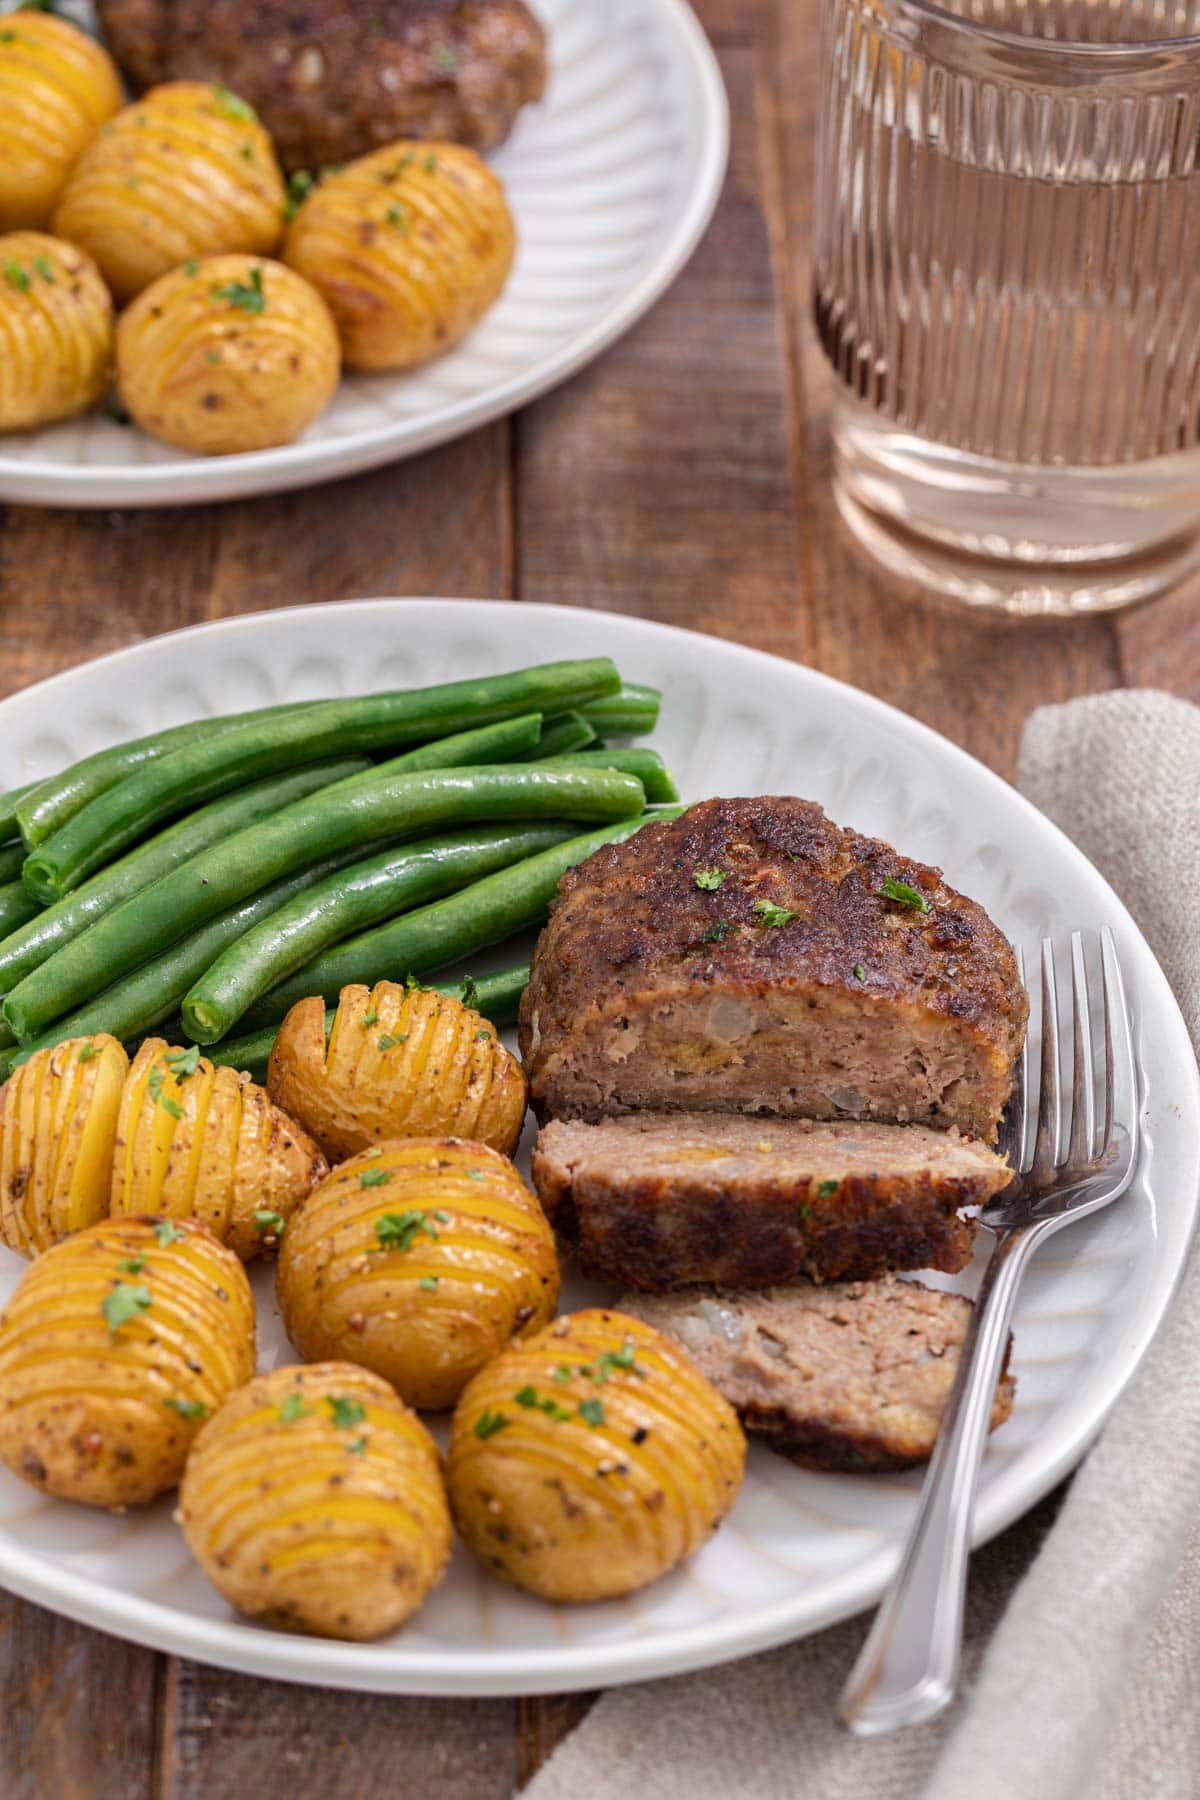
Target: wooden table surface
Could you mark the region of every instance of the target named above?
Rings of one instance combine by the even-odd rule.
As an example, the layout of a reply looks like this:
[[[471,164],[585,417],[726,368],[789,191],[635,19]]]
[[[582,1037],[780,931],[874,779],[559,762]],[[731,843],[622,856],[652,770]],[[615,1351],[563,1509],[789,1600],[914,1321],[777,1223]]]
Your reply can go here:
[[[731,174],[711,231],[684,275],[652,314],[602,361],[525,412],[415,461],[298,495],[190,510],[116,514],[0,509],[0,693],[10,692],[84,659],[182,626],[253,610],[366,595],[442,595],[559,602],[626,612],[731,638],[824,670],[912,712],[1011,778],[1023,719],[1033,706],[1119,685],[1155,685],[1200,699],[1200,609],[1187,591],[1120,618],[1031,628],[945,610],[860,566],[839,529],[829,485],[828,379],[808,322],[807,296],[817,0],[702,0],[697,9],[719,53],[733,108]],[[291,1800],[387,1795],[390,1800],[498,1800],[526,1782],[588,1704],[586,1697],[466,1702],[377,1698],[306,1689],[231,1675],[128,1646],[0,1594],[0,1794],[9,1800],[168,1796],[197,1800],[285,1790]]]

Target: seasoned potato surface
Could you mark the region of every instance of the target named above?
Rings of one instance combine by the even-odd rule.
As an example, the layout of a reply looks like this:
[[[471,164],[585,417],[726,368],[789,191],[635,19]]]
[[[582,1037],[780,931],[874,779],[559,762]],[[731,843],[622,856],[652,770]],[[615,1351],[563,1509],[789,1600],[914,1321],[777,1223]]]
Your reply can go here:
[[[124,1047],[113,1037],[102,1033],[92,1038],[76,1038],[38,1052],[16,1069],[0,1091],[0,1241],[29,1257],[108,1215],[113,1151],[122,1090],[129,1064]]]
[[[121,109],[123,97],[117,68],[106,50],[78,27],[45,11],[26,10],[0,16],[0,231],[46,224],[72,168],[104,123]]]
[[[103,395],[110,378],[113,348],[113,310],[111,298],[92,259],[80,248],[39,232],[16,231],[0,237],[0,432],[28,429],[83,412]]]

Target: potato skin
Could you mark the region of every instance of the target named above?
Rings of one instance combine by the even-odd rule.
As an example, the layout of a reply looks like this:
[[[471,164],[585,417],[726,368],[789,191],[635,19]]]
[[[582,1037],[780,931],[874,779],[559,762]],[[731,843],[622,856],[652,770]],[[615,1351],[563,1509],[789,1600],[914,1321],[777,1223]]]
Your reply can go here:
[[[118,70],[108,52],[82,30],[52,14],[28,11],[0,19],[0,231],[46,224],[72,168],[100,129],[122,107],[123,95]]]
[[[29,1267],[0,1315],[0,1457],[17,1475],[55,1496],[112,1509],[143,1503],[175,1485],[202,1419],[254,1373],[254,1305],[244,1270],[232,1254],[193,1221],[170,1226],[146,1217],[94,1224],[50,1249]],[[149,1299],[111,1330],[103,1305],[120,1287]]]
[[[188,1461],[180,1495],[180,1516],[186,1540],[211,1581],[234,1606],[267,1622],[334,1638],[367,1641],[391,1630],[417,1610],[444,1571],[450,1548],[451,1528],[436,1446],[423,1424],[380,1378],[349,1364],[332,1362],[313,1366],[276,1368],[234,1394],[200,1433]]]
[[[220,251],[267,255],[280,240],[285,194],[283,180],[269,137],[251,110],[223,87],[201,82],[172,82],[153,89],[110,121],[80,158],[66,184],[54,214],[53,230],[89,250],[118,301],[126,302],[157,278],[186,259]]]
[[[335,324],[318,292],[282,264],[238,254],[195,260],[158,278],[133,301],[119,320],[116,339],[118,382],[122,398],[135,421],[158,438],[193,453],[217,455],[258,450],[293,442],[328,406],[340,378],[340,347]],[[261,310],[250,310],[229,297],[240,294],[254,309],[261,283]]]
[[[729,1512],[741,1487],[746,1445],[735,1411],[680,1350],[657,1331],[617,1311],[591,1310],[563,1317],[527,1343],[516,1344],[481,1370],[464,1391],[453,1419],[446,1471],[455,1524],[471,1548],[503,1579],[550,1600],[578,1602],[613,1598],[642,1588],[694,1553]]]
[[[92,1038],[77,1038],[40,1051],[15,1070],[0,1091],[0,1242],[30,1257],[108,1215],[112,1157],[121,1093],[130,1062],[122,1045],[112,1036],[99,1034]]]
[[[505,1048],[488,1020],[453,996],[385,981],[369,990],[364,984],[342,989],[327,1047],[322,999],[301,1000],[289,1012],[275,1040],[268,1071],[268,1088],[273,1098],[310,1131],[333,1163],[371,1145],[401,1136],[454,1136],[481,1142],[508,1156],[518,1143],[527,1107],[527,1083],[519,1061]]]
[[[502,291],[515,258],[516,230],[500,181],[473,151],[459,145],[402,140],[361,158],[322,180],[292,222],[285,241],[284,259],[320,289],[338,322],[346,364],[364,370],[398,370],[416,367],[450,350],[477,324]]]
[[[177,1219],[195,1217],[244,1261],[255,1256],[271,1233],[260,1229],[254,1214],[259,1211],[287,1219],[329,1167],[315,1144],[246,1077],[198,1057],[194,1073],[178,1076],[170,1060],[184,1055],[157,1038],[144,1040],[134,1059],[122,1092],[111,1170],[111,1215],[152,1212]]]
[[[411,1405],[432,1410],[452,1405],[471,1376],[510,1342],[537,1332],[554,1316],[560,1273],[551,1230],[536,1200],[507,1160],[485,1146],[451,1139],[403,1139],[367,1152],[344,1164],[312,1193],[290,1222],[280,1247],[276,1288],[284,1322],[294,1346],[308,1359],[339,1357],[361,1364],[386,1378]]]
[[[83,412],[104,394],[110,378],[113,348],[113,302],[92,259],[76,246],[38,232],[20,231],[0,236],[0,432],[32,428]]]

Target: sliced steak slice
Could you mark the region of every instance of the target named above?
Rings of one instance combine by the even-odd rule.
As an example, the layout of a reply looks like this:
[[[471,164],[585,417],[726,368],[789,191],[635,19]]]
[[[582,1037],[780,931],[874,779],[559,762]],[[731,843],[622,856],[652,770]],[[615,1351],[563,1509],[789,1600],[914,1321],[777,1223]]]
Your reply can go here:
[[[599,1122],[555,1121],[542,1128],[532,1159],[535,1186],[560,1238],[576,1248],[581,1266],[590,1275],[656,1293],[703,1281],[733,1287],[763,1286],[805,1275],[820,1280],[869,1277],[890,1269],[936,1268],[956,1272],[970,1260],[974,1226],[958,1209],[982,1203],[1006,1184],[1010,1170],[998,1155],[978,1143],[922,1126],[753,1118],[738,1114],[645,1112]]]
[[[765,1435],[772,1447],[800,1465],[817,1469],[868,1472],[901,1469],[929,1459],[953,1382],[971,1310],[968,1299],[889,1277],[880,1280],[816,1287],[801,1283],[756,1294],[702,1291],[666,1298],[627,1295],[617,1305],[676,1340],[738,1411],[747,1430]],[[1015,1389],[1006,1358],[991,1417],[993,1430],[1010,1416]]]
[[[947,886],[938,871],[902,857],[885,843],[835,826],[814,803],[787,797],[707,800],[672,822],[653,822],[621,846],[605,847],[563,877],[548,925],[539,938],[521,1011],[521,1044],[539,1117],[595,1118],[645,1107],[929,1123],[993,1142],[1025,1031],[1027,1001],[1011,946],[979,906]]]

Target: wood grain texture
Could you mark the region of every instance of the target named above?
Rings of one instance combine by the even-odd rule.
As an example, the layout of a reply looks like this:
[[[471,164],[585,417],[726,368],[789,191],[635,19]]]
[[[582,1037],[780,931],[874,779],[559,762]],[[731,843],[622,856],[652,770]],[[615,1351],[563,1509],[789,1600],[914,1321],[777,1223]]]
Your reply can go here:
[[[287,497],[170,512],[76,515],[0,508],[0,694],[89,657],[192,622],[299,603],[381,593],[491,596],[611,608],[715,633],[808,663],[894,701],[1011,776],[1022,722],[1033,705],[1126,682],[1152,683],[1200,699],[1200,609],[1192,590],[1116,620],[1028,628],[948,610],[861,564],[839,525],[829,483],[830,382],[808,318],[808,273],[818,0],[700,0],[697,9],[721,57],[734,113],[732,170],[711,231],[676,286],[637,329],[576,380],[520,415],[407,464]],[[5,1800],[201,1800],[284,1791],[293,1800],[396,1796],[398,1800],[490,1800],[524,1784],[588,1709],[590,1695],[475,1702],[409,1701],[289,1687],[153,1656],[0,1595],[0,1795]]]

